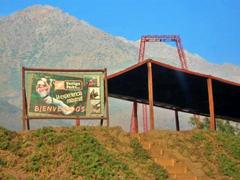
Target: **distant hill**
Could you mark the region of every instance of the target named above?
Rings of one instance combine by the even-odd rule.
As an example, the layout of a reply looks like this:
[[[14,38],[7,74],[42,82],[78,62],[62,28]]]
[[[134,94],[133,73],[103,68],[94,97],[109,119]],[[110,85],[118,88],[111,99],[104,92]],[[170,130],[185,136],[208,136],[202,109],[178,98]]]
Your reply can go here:
[[[108,68],[108,75],[121,69],[125,68],[137,62],[139,42],[130,41],[122,37],[116,37],[102,31],[82,20],[79,20],[57,8],[49,6],[35,5],[13,14],[9,16],[0,18],[0,102],[8,103],[18,109],[15,120],[19,130],[20,127],[20,121],[21,97],[21,66],[32,67],[55,68]],[[211,74],[231,80],[240,82],[240,68],[236,66],[229,64],[222,65],[210,64],[198,55],[194,55],[186,51],[189,66],[191,70],[198,71],[202,73]],[[147,45],[147,53],[146,58],[150,57],[172,65],[179,66],[179,63],[176,48],[163,43],[155,43]],[[0,124],[12,128],[8,118],[7,114],[11,114],[10,110],[3,108],[3,103],[0,103],[1,114],[5,114],[4,119],[0,119]],[[168,117],[169,112],[162,111],[162,117],[161,121],[166,124],[170,118]],[[120,102],[123,106],[118,108],[123,111],[128,108],[132,105]],[[112,124],[120,124],[121,120],[120,117],[112,120]],[[112,109],[116,109],[115,100],[110,100],[113,102]],[[116,118],[120,115],[115,110],[113,113]],[[124,128],[129,127],[129,122],[123,122],[127,124]],[[167,125],[171,128],[171,124]]]

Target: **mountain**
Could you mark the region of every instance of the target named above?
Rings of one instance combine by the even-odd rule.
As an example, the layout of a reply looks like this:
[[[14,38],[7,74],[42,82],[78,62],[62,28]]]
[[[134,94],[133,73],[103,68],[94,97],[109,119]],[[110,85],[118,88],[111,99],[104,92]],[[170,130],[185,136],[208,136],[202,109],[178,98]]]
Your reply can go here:
[[[79,20],[57,8],[49,6],[36,5],[0,19],[0,103],[1,115],[0,123],[11,129],[19,129],[21,127],[20,123],[21,107],[21,66],[29,67],[54,68],[107,68],[109,74],[137,63],[139,42],[130,41],[122,37],[116,37],[92,26],[83,20]],[[225,78],[234,81],[240,82],[240,68],[233,65],[226,64],[222,65],[210,64],[200,56],[192,54],[186,51],[189,68],[192,70]],[[150,57],[175,66],[179,66],[179,63],[176,48],[164,43],[153,43],[147,45],[147,51],[146,58]],[[120,125],[121,120],[119,111],[126,112],[126,108],[130,109],[131,103],[124,102],[111,99],[110,104],[111,115],[117,118],[111,121],[111,125]],[[164,118],[168,119],[171,112],[166,110],[162,111]],[[14,128],[10,122],[10,116],[12,119],[13,113],[16,118]],[[164,119],[163,124],[170,128],[174,125],[168,121]],[[129,127],[129,121],[126,121],[124,127]],[[3,108],[7,104],[9,108]],[[130,117],[130,111],[126,114]],[[17,109],[14,113],[10,111]]]

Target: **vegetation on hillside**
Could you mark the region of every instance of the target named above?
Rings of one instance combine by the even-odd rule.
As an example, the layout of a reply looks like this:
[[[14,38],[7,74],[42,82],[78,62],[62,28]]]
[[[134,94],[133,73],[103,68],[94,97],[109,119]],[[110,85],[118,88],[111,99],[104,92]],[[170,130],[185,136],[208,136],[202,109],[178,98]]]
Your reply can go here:
[[[120,128],[99,128],[95,127],[67,128],[42,128],[34,131],[18,133],[12,132],[0,127],[0,179],[18,178],[27,179],[65,179],[74,179],[76,178],[89,179],[167,179],[167,172],[159,166],[155,164],[146,151],[142,147],[137,140],[122,132]]]
[[[61,128],[53,128],[49,127],[31,131],[18,133],[10,131],[4,128],[0,128],[0,179],[21,179],[73,179],[77,178],[82,179],[167,179],[168,175],[164,169],[154,163],[149,154],[142,146],[137,139],[124,132],[119,128],[83,127]],[[202,169],[207,176],[216,179],[220,179],[225,176],[237,180],[240,178],[240,135],[235,127],[224,121],[218,122],[218,131],[210,131],[206,129],[179,132],[161,131],[151,131],[143,135],[145,139],[155,143],[163,143],[172,153],[176,152],[193,163],[201,164],[197,167]]]
[[[229,134],[233,134],[240,135],[240,131],[239,127],[240,123],[235,123],[235,125],[232,125],[230,122],[230,121],[220,119],[216,119],[216,126],[218,131],[223,132]],[[202,119],[200,119],[192,117],[189,122],[190,122],[191,125],[198,129],[201,129],[208,130],[210,126],[210,122],[209,118],[206,117]]]
[[[217,132],[209,131],[209,120],[210,119],[206,118],[200,121],[196,121],[195,119],[191,119],[191,123],[199,129],[202,130],[193,131],[190,136],[180,136],[176,138],[174,142],[171,143],[171,146],[177,149],[186,156],[190,156],[193,161],[199,161],[204,164],[206,173],[211,177],[215,177],[219,172],[223,175],[232,177],[233,179],[238,180],[240,177],[240,133],[238,125],[233,126],[227,121],[217,119]]]

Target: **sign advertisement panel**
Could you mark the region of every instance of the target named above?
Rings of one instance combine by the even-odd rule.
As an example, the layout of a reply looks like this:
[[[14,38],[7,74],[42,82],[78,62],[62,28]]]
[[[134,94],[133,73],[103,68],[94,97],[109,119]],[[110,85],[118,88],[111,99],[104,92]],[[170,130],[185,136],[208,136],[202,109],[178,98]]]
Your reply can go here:
[[[27,113],[29,118],[49,118],[68,118],[72,119],[76,118],[83,119],[96,119],[94,118],[102,119],[107,118],[106,104],[105,81],[105,71],[100,71],[72,72],[32,71],[30,70],[26,72],[26,83],[27,105]]]

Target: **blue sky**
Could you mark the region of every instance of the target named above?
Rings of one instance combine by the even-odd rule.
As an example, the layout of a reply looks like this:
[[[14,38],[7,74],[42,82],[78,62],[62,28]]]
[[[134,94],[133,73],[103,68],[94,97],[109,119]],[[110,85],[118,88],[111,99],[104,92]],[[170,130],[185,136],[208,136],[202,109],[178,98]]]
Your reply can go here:
[[[229,63],[240,65],[240,0],[120,0],[116,1],[112,0],[90,0],[86,1],[76,0],[16,0],[0,0],[0,16],[6,16],[14,12],[35,4],[45,4],[60,8],[71,15],[75,16],[79,19],[82,19],[102,30],[111,34],[124,37],[130,40],[138,40],[142,35],[151,34],[177,34],[181,36],[184,48],[193,53],[198,54],[211,62],[220,64]]]

